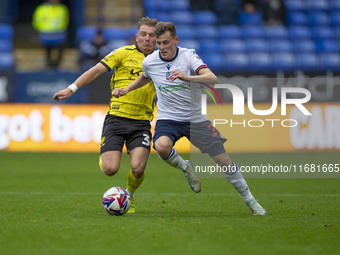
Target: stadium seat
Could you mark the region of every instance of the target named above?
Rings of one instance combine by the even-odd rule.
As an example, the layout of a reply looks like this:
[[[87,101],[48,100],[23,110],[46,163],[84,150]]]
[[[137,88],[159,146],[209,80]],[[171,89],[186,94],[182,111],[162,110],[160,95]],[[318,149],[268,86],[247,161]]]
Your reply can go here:
[[[293,51],[296,53],[303,52],[307,52],[314,53],[316,49],[316,48],[314,40],[306,39],[297,39],[292,41]]]
[[[218,40],[219,38],[219,31],[217,27],[212,25],[203,25],[199,26],[196,26],[196,33],[197,35],[201,35],[206,39],[214,39]]]
[[[340,12],[339,10],[337,11],[332,11],[331,14],[331,25],[335,26],[336,27],[340,27]]]
[[[329,7],[328,2],[327,0],[307,0],[306,4],[306,8],[309,10],[320,10],[324,11],[328,10]]]
[[[125,45],[128,45],[129,43],[129,41],[125,39],[115,39],[117,40],[112,40],[108,42],[108,44],[111,50],[112,49],[117,49]]]
[[[339,43],[337,41],[328,39],[326,40],[317,40],[316,43],[316,48],[317,52],[335,52],[333,53],[339,52],[340,48]]]
[[[292,39],[310,39],[312,37],[312,33],[310,28],[306,26],[290,26],[288,29],[289,37]]]
[[[309,13],[309,24],[312,26],[326,26],[330,24],[330,18],[327,12],[316,11],[312,11],[310,12]]]
[[[128,39],[128,35],[127,30],[124,29],[120,27],[106,27],[104,28],[103,29],[103,33],[104,37],[108,40],[123,39]]]
[[[215,53],[212,53],[208,54],[199,54],[199,55],[204,63],[207,64],[207,65],[211,70],[216,71],[223,71],[223,58],[221,54]]]
[[[153,18],[155,18],[159,21],[167,21],[171,19],[171,13],[164,11],[157,11],[154,16],[150,16]]]
[[[189,11],[191,10],[190,1],[191,0],[172,0],[171,3],[171,8],[172,10],[183,11]]]
[[[329,0],[329,9],[332,10],[340,10],[340,1],[338,0]]]
[[[13,49],[13,44],[12,39],[0,39],[0,52],[11,52]]]
[[[10,52],[1,52],[0,55],[0,69],[10,69],[14,67],[14,58],[12,53]]]
[[[194,18],[194,23],[197,25],[215,25],[217,22],[217,17],[215,13],[215,12],[207,10],[203,11],[195,11],[193,12]]]
[[[319,69],[319,59],[317,55],[313,53],[300,53],[296,54],[297,67],[299,70],[310,71],[315,71]]]
[[[273,55],[272,53],[273,67],[275,70],[292,71],[296,69],[296,62],[295,55],[291,53],[274,53]]]
[[[14,34],[13,29],[13,27],[9,25],[1,24],[0,25],[0,40],[1,38],[6,39],[12,39]]]
[[[301,11],[289,11],[287,15],[287,21],[288,25],[308,25],[309,21],[308,19],[308,15]]]
[[[181,26],[177,26],[176,29],[177,34],[180,39],[195,39],[197,34],[196,33],[195,27],[187,25],[179,25]]]
[[[286,27],[281,25],[276,25],[278,26],[267,26],[264,28],[264,32],[267,39],[286,39],[288,36],[288,32]]]
[[[337,40],[340,40],[340,26],[335,28],[334,29],[334,35]]]
[[[194,16],[192,12],[190,11],[172,11],[168,16],[169,21],[173,22],[176,26],[179,25],[193,25],[194,23]],[[160,20],[163,21],[168,21],[166,20]]]
[[[334,34],[333,29],[329,26],[319,26],[317,27],[312,27],[312,35],[314,39],[330,39],[334,38]]]
[[[267,53],[250,53],[249,55],[249,59],[250,69],[254,71],[264,71],[262,72],[272,71],[273,69],[272,62],[272,58],[271,54]]]
[[[278,52],[291,52],[292,50],[292,46],[290,40],[282,40],[276,39],[274,40],[270,40],[269,45],[270,49],[273,53]]]
[[[284,1],[285,3],[286,9],[289,10],[298,11],[302,11],[306,9],[306,5],[305,0],[286,0]]]
[[[88,26],[84,26],[79,28],[78,27],[77,34],[77,41],[79,42],[83,40],[91,40],[95,36],[97,29],[96,27]]]
[[[221,48],[220,40],[208,39],[202,39],[199,41],[200,45],[200,53],[205,54],[212,53],[216,53],[218,54],[220,52]]]
[[[246,48],[246,46],[243,40],[241,39],[226,39],[221,41],[221,51],[224,52],[232,52],[237,53],[235,52],[241,53],[245,52]]]
[[[243,26],[243,36],[245,39],[254,38],[263,38],[264,36],[264,32],[262,26],[252,25],[246,25],[248,26]]]
[[[223,39],[228,39],[241,38],[243,35],[243,31],[241,27],[237,25],[223,25],[219,27],[220,38]]]
[[[249,58],[247,54],[243,53],[230,53],[223,56],[223,66],[225,69],[225,71],[244,71],[248,70],[249,66]]]
[[[155,12],[157,11],[156,0],[144,0],[143,3],[144,10],[148,13],[146,14],[149,15],[149,12]]]
[[[319,55],[320,59],[320,65],[321,69],[326,71],[330,70],[335,71],[339,71],[340,69],[340,56],[339,54],[329,53],[322,53]]]
[[[183,39],[185,40],[180,40],[178,44],[178,46],[185,48],[191,49],[195,49],[198,52],[200,52],[200,45],[198,41],[194,39]]]
[[[268,47],[266,40],[262,39],[245,39],[246,48],[249,53],[254,52],[267,52],[269,50]]]
[[[242,10],[239,14],[239,23],[242,25],[261,25],[262,23],[262,16],[260,12],[255,12],[250,14],[243,11]]]

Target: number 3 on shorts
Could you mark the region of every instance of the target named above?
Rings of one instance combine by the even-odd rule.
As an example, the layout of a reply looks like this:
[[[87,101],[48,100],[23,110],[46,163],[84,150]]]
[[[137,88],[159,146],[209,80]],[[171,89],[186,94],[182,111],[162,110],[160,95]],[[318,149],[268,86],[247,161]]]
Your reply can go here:
[[[150,136],[147,134],[143,134],[144,138],[144,141],[143,139],[142,144],[146,146],[150,146]]]

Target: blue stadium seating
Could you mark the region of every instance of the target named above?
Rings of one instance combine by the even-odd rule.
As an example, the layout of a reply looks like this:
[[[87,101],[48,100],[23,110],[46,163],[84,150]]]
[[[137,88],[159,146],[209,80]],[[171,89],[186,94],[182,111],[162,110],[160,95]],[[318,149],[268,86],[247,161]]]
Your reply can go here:
[[[329,0],[329,9],[332,10],[340,10],[340,1],[338,0]]]
[[[185,48],[191,49],[195,49],[198,53],[200,50],[200,45],[198,41],[194,39],[183,39],[185,40],[180,40],[178,46]]]
[[[230,53],[223,56],[223,64],[224,70],[229,71],[247,71],[249,68],[249,58],[247,54],[243,53]]]
[[[335,26],[336,27],[340,27],[340,12],[339,10],[337,11],[332,11],[331,14],[331,25]]]
[[[241,39],[224,39],[226,40],[221,40],[221,51],[224,52],[232,52],[236,53],[237,52],[242,53],[246,51],[246,46],[243,40]]]
[[[200,45],[200,51],[202,54],[206,54],[213,53],[219,54],[221,47],[220,40],[208,39],[203,39],[199,41]]]
[[[295,55],[291,53],[287,52],[289,53],[273,53],[272,56],[273,64],[273,68],[277,70],[288,71],[292,71],[296,69],[296,62]]]
[[[270,40],[269,43],[270,50],[275,53],[276,52],[291,52],[292,50],[292,46],[290,40],[282,40],[276,39],[274,40]]]
[[[246,47],[247,51],[250,52],[267,52],[269,49],[267,43],[265,39],[245,39]]]
[[[264,32],[267,39],[287,39],[288,37],[288,31],[286,27],[282,25],[279,25],[275,26],[268,26],[264,28]]]
[[[307,0],[306,4],[306,8],[310,10],[328,10],[329,6],[328,1],[326,0]]]
[[[313,53],[299,53],[297,54],[296,55],[297,67],[299,70],[308,71],[314,71],[319,69],[319,56]]]
[[[295,40],[292,40],[293,51],[296,53],[305,52],[314,53],[316,50],[316,46],[314,40],[308,39],[299,39]]]
[[[316,43],[316,48],[317,52],[339,52],[340,48],[340,46],[338,42],[334,40],[326,39],[328,40],[317,40]]]
[[[241,27],[237,25],[223,25],[219,27],[220,38],[222,39],[226,39],[241,38],[243,37],[243,31]]]
[[[312,33],[311,29],[307,26],[291,26],[288,28],[288,32],[291,39],[310,39],[312,37]]]
[[[201,35],[206,39],[219,39],[219,31],[217,27],[213,25],[199,25],[201,26],[196,26],[196,31],[197,35]]]
[[[84,27],[80,27],[77,31],[77,38],[78,42],[82,41],[83,40],[88,40],[92,39],[95,35],[97,30],[95,27],[87,26],[82,26]]]
[[[12,69],[14,66],[14,58],[12,53],[10,52],[0,52],[0,69]]]
[[[305,10],[306,9],[306,5],[305,0],[285,0],[285,5],[288,10],[301,11]]]
[[[339,54],[329,53],[321,53],[319,57],[320,57],[320,68],[323,70],[328,71],[326,70],[340,71],[340,56]]]
[[[11,52],[13,49],[13,44],[12,39],[0,39],[0,52]]]
[[[254,71],[261,71],[265,72],[272,71],[273,69],[273,65],[272,58],[271,54],[267,53],[250,53],[249,55],[249,59],[250,69],[252,69]]]
[[[262,26],[252,25],[245,25],[247,26],[243,26],[243,37],[246,38],[263,38],[264,36],[264,32]]]
[[[215,53],[210,53],[208,54],[199,54],[199,55],[202,59],[205,64],[211,69],[215,71],[223,71],[227,70],[223,68],[223,58],[221,54]]]
[[[195,39],[197,34],[196,35],[196,31],[195,27],[188,25],[179,25],[181,26],[177,26],[176,29],[177,34],[180,39]]]
[[[159,19],[162,21],[169,21],[173,22],[176,26],[179,25],[193,25],[195,22],[193,13],[190,11],[172,11],[168,16],[168,20]]]
[[[309,24],[313,26],[325,26],[330,24],[330,17],[327,12],[316,11],[312,11],[310,12],[309,13]]]
[[[308,25],[309,23],[308,15],[305,13],[301,11],[289,11],[287,15],[287,21],[288,25]]]
[[[102,29],[104,37],[108,40],[121,39],[128,39],[128,35],[127,30],[124,29],[120,27],[106,27]]]
[[[215,13],[216,12],[205,10],[207,11],[195,11],[193,12],[194,18],[194,23],[197,25],[216,25],[217,21],[217,17]]]
[[[316,27],[312,27],[312,35],[314,39],[330,39],[334,38],[334,33],[332,27],[328,26],[318,26]]]

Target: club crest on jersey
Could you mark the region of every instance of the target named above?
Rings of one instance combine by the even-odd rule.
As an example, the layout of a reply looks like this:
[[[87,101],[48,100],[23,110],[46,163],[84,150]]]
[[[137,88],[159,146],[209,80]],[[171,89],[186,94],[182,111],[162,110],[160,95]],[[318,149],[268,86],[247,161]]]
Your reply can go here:
[[[166,72],[166,80],[170,81],[174,79],[171,77],[171,71],[170,70],[171,66],[172,65],[168,64],[166,66],[168,70],[168,72]]]

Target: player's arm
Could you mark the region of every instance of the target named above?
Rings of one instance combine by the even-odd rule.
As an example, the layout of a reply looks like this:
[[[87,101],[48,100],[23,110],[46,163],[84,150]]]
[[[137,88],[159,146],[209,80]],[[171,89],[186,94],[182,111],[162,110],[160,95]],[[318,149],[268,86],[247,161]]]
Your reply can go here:
[[[151,79],[146,77],[142,74],[141,74],[131,83],[125,88],[124,89],[116,88],[113,90],[112,95],[117,98],[121,96],[123,96],[131,91],[132,91],[141,87],[142,87],[148,83],[151,82]]]
[[[178,70],[172,71],[171,74],[172,80],[179,79],[184,80],[182,81],[197,82],[211,84],[211,85],[216,84],[218,83],[218,79],[214,73],[208,68],[203,68],[198,71],[197,75],[189,76]]]
[[[53,99],[56,101],[58,101],[69,98],[72,94],[76,92],[76,90],[84,86],[92,81],[108,70],[103,64],[99,63],[98,64],[91,68],[87,71],[83,73],[80,77],[77,78],[75,82],[68,87],[68,88],[61,90],[54,94]]]

